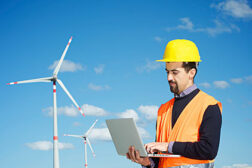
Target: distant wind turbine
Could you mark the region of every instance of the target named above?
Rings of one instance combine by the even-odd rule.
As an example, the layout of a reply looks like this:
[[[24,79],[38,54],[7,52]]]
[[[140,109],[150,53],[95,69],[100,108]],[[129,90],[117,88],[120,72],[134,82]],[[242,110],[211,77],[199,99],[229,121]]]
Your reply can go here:
[[[54,114],[53,116],[54,120],[54,125],[53,148],[53,168],[59,168],[59,160],[58,143],[58,138],[57,119],[57,111],[56,92],[56,82],[60,83],[59,84],[78,109],[81,113],[84,117],[85,116],[82,110],[78,105],[66,88],[62,82],[62,81],[57,78],[58,73],[62,64],[66,53],[72,40],[72,37],[71,37],[62,55],[60,60],[53,73],[53,75],[52,77],[40,78],[28,80],[21,81],[8,83],[8,85],[17,84],[27,83],[42,82],[53,82],[53,96]]]
[[[64,134],[64,136],[69,136],[73,137],[82,138],[84,140],[85,154],[85,168],[89,167],[88,166],[87,161],[87,147],[86,143],[88,143],[89,146],[93,155],[94,158],[95,156],[95,154],[93,150],[90,142],[88,138],[88,136],[92,130],[98,120],[96,120],[86,133],[83,135],[74,135]]]

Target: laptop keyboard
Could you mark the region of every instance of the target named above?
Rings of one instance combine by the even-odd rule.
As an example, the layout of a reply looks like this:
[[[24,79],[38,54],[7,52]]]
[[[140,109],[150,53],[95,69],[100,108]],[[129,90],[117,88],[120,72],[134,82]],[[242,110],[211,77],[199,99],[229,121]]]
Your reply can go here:
[[[166,154],[148,154],[148,157],[180,157],[180,155]]]

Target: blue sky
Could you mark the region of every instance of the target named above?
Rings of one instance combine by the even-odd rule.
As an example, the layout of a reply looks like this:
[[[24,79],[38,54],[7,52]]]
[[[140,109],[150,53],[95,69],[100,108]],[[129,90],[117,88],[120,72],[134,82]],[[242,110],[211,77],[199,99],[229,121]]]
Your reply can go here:
[[[53,135],[53,119],[51,115],[53,102],[51,83],[36,83],[11,86],[5,84],[9,82],[52,76],[54,63],[59,59],[70,37],[73,36],[73,40],[66,55],[59,77],[86,114],[85,119],[80,115],[62,89],[57,85],[58,124],[59,140],[61,144],[60,157],[60,168],[67,168],[72,167],[79,168],[84,167],[84,146],[82,140],[69,137],[64,137],[63,134],[83,134],[92,124],[95,120],[99,120],[90,136],[90,140],[96,154],[96,158],[92,158],[92,154],[88,148],[88,159],[89,167],[140,167],[118,155],[110,139],[105,123],[106,119],[122,117],[134,117],[145,143],[153,141],[155,134],[155,115],[159,106],[173,97],[169,90],[164,65],[154,61],[161,59],[167,42],[174,39],[182,38],[194,41],[198,47],[202,61],[195,82],[199,88],[222,102],[223,106],[223,124],[219,151],[216,161],[216,168],[248,168],[252,166],[251,153],[252,100],[251,96],[252,76],[251,66],[252,40],[252,2],[245,0],[223,0],[191,1],[181,0],[173,1],[169,0],[151,1],[147,0],[131,1],[48,1],[12,0],[0,2],[1,42],[0,48],[1,92],[0,121],[1,143],[0,161],[1,167],[8,168],[20,167],[29,168],[37,168],[52,167],[53,156],[51,143]]]

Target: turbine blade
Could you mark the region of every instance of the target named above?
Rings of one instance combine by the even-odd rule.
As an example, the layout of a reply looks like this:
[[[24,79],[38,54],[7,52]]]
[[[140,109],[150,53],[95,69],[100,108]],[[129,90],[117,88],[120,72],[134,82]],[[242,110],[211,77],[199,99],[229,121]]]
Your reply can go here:
[[[41,82],[51,82],[52,77],[48,77],[44,78],[40,78],[28,80],[19,81],[15,82],[7,83],[7,85],[18,84],[28,83]]]
[[[62,88],[72,101],[74,104],[78,109],[83,116],[85,116],[82,110],[78,105],[71,95],[68,91],[64,85],[61,80],[57,79],[57,81]]]
[[[57,75],[62,64],[67,51],[72,40],[72,36],[69,40],[69,41],[62,55],[60,60],[53,73],[54,78],[56,75],[57,77]]]
[[[80,138],[84,138],[82,136],[78,135],[76,135],[64,134],[64,136],[68,136]]]
[[[87,137],[95,125],[98,120],[96,120],[93,124],[85,134],[86,138]]]
[[[95,156],[95,154],[92,147],[90,142],[88,138],[86,138],[88,144],[92,152],[93,156],[94,158]]]

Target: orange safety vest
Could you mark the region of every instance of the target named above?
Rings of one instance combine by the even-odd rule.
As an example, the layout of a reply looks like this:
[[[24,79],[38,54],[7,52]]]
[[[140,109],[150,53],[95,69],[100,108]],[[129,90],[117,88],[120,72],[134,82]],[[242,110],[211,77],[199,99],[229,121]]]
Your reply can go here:
[[[196,142],[200,140],[199,130],[200,128],[204,113],[208,106],[218,104],[221,112],[222,112],[222,108],[221,103],[216,100],[211,96],[208,95],[202,91],[200,91],[187,105],[182,112],[176,122],[172,129],[172,111],[175,99],[174,98],[164,104],[162,104],[158,111],[157,122],[156,138],[156,142],[170,142],[174,141],[185,142]],[[158,166],[160,168],[173,167],[185,165],[201,164],[205,164],[214,162],[214,160],[200,160],[187,158],[182,156],[177,158],[160,158]]]

